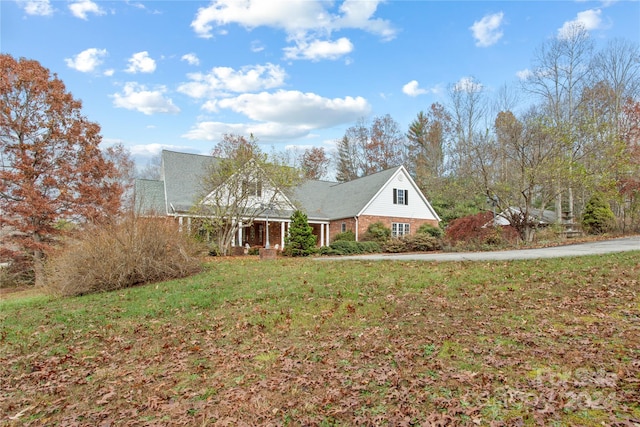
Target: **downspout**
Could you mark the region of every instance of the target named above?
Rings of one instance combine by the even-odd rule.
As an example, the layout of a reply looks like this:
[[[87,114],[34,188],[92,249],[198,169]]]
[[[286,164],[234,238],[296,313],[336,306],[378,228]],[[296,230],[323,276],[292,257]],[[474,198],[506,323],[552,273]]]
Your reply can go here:
[[[356,242],[360,240],[358,238],[359,234],[359,224],[358,217],[356,216],[354,216],[355,224],[355,240]]]

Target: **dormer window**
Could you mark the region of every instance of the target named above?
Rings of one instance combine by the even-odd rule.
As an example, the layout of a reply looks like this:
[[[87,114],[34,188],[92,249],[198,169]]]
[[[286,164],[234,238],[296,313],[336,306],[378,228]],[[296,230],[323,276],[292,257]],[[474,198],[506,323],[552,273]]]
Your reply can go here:
[[[261,197],[262,195],[262,183],[259,181],[248,181],[244,180],[242,184],[242,189],[243,193],[249,196]]]
[[[408,205],[408,190],[402,189],[398,189],[394,188],[393,191],[393,202],[394,204],[403,205]]]

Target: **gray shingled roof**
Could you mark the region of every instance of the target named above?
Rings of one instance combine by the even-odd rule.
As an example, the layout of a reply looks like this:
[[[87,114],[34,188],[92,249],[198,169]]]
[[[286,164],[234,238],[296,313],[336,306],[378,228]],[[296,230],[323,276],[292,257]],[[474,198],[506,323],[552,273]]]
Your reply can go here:
[[[136,205],[136,212],[147,214],[166,214],[164,191],[164,182],[159,180],[136,179],[134,189],[136,197],[135,201]]]
[[[206,174],[209,167],[216,159],[211,156],[176,152],[163,150],[162,155],[162,163],[163,179],[165,183],[166,204],[168,213],[188,211],[200,197],[204,196],[202,185],[202,179]]]
[[[294,190],[294,203],[299,202],[299,208],[307,213],[309,218],[324,219],[337,219],[357,216],[373,198],[386,182],[388,182],[401,167],[400,166],[347,182],[340,183],[321,181],[307,181]]]
[[[309,219],[324,220],[338,219],[357,216],[383,187],[401,167],[397,167],[344,183],[309,180],[292,189],[290,199],[297,207],[308,215]],[[209,167],[216,160],[210,156],[176,152],[163,150],[162,155],[162,181],[137,180],[136,185],[136,194],[143,197],[145,205],[156,211],[165,213],[184,212],[188,211],[202,194],[201,182]]]

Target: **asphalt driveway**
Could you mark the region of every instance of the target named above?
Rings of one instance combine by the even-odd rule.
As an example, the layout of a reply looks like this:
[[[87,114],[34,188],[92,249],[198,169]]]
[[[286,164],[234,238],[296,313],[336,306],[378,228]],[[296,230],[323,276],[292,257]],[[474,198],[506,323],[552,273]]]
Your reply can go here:
[[[321,261],[326,260],[401,260],[405,261],[412,260],[435,261],[476,261],[509,260],[531,259],[593,255],[629,251],[640,251],[640,235],[623,238],[543,248],[482,252],[415,253],[405,254],[374,254],[334,257],[318,257],[314,259]]]

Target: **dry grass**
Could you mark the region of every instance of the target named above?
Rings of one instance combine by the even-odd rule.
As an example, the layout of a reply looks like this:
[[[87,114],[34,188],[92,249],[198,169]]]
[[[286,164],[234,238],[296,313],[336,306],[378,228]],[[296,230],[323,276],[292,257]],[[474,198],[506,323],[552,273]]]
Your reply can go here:
[[[48,264],[48,287],[56,295],[68,296],[115,290],[147,283],[188,276],[200,271],[201,263],[198,257],[201,253],[202,249],[184,233],[178,231],[173,221],[160,219],[147,219],[132,215],[117,223],[93,227],[84,231],[74,239],[69,241],[64,250],[53,256]]]

